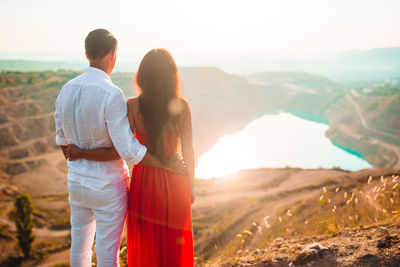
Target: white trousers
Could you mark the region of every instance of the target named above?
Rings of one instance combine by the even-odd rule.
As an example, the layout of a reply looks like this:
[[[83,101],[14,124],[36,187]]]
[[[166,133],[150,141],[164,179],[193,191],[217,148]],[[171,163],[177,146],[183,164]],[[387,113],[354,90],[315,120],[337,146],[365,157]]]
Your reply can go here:
[[[124,181],[118,184],[111,184],[101,191],[92,190],[76,182],[68,182],[69,196],[69,200],[71,211],[71,236],[72,242],[70,256],[70,263],[71,267],[92,267],[92,248],[95,234],[96,232],[96,243],[97,267],[108,267],[119,266],[119,249],[121,241],[121,236],[126,217],[128,181]]]

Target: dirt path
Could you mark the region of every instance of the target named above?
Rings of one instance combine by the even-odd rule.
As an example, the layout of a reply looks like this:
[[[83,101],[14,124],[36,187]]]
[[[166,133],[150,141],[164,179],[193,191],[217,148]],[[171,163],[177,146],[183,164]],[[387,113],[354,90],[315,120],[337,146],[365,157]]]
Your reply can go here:
[[[65,263],[66,264],[70,262],[70,249],[69,249],[56,253],[52,254],[48,257],[43,260],[39,265],[36,266],[40,267],[52,267],[56,264],[61,264]]]
[[[347,99],[353,106],[354,107],[359,118],[363,127],[368,129],[370,127],[368,127],[365,119],[362,113],[360,108],[356,102],[354,100],[348,93],[346,96]]]
[[[70,234],[70,230],[53,230],[49,228],[34,228],[34,234],[39,237],[60,237],[69,236]]]
[[[378,130],[370,127],[367,123],[367,121],[362,113],[361,109],[356,101],[348,94],[346,96],[348,100],[354,107],[357,113],[363,127],[369,130],[379,134],[388,136],[392,138],[400,140],[400,136],[396,135]]]

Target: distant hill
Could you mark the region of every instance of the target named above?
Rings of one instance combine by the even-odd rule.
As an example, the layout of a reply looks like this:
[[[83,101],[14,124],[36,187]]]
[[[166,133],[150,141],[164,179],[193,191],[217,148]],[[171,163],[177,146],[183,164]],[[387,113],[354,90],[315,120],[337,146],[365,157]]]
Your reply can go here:
[[[301,72],[272,72],[263,72],[246,75],[246,79],[247,78],[251,84],[267,84],[272,82],[277,83],[295,86],[319,91],[320,90],[332,89],[341,87],[340,83],[319,75]]]
[[[357,68],[371,69],[384,68],[399,68],[400,64],[400,47],[393,47],[391,48],[378,48],[359,52],[355,52],[351,55],[345,55],[337,59],[337,61],[346,66],[350,68],[352,67]]]
[[[314,73],[326,76],[340,81],[369,80],[377,80],[395,76],[400,76],[400,47],[394,47],[392,48],[380,48],[363,51],[351,51],[351,53],[343,53],[329,58],[312,60],[296,61],[286,61],[271,63],[268,67],[269,70],[295,71],[300,71]]]
[[[68,70],[77,71],[81,71],[86,69],[88,65],[87,61],[83,60],[81,61],[77,60],[71,61],[46,61],[24,60],[0,60],[0,71],[21,71],[25,72],[46,71]],[[137,70],[138,64],[137,62],[117,62],[114,72],[134,72]]]
[[[86,68],[87,64],[82,63],[78,62],[56,61],[42,61],[20,60],[0,60],[0,70],[7,71],[26,71],[30,72],[35,71],[45,71],[68,70],[82,70]]]

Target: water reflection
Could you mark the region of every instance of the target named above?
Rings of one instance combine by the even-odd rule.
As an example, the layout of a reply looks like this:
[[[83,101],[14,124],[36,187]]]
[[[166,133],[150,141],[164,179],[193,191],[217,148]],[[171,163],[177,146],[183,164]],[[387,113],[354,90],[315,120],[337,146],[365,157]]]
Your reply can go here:
[[[357,170],[372,167],[366,161],[335,146],[324,134],[329,127],[328,125],[307,120],[297,117],[289,113],[280,113],[276,115],[266,115],[248,124],[243,130],[232,135],[222,137],[218,141],[212,148],[200,157],[196,171],[196,176],[200,178],[206,178],[217,177],[233,173],[243,169],[251,169],[267,167],[284,167],[288,166],[306,168],[330,168],[337,166],[349,170]]]

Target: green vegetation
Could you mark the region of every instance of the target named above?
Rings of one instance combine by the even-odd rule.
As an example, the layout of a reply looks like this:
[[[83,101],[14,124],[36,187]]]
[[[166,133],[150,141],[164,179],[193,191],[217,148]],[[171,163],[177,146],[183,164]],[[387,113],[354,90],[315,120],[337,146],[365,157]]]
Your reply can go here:
[[[41,72],[20,72],[4,71],[0,73],[0,88],[8,87],[21,86],[32,86],[44,83],[47,83],[47,87],[51,87],[56,85],[60,85],[59,82],[55,81],[54,78],[55,77],[65,78],[67,80],[77,76],[78,72],[63,71],[59,71],[55,72],[51,71]]]
[[[15,201],[15,206],[11,216],[15,223],[17,230],[17,234],[18,244],[22,251],[26,260],[30,256],[32,244],[35,238],[33,231],[33,209],[32,202],[29,196],[25,194],[20,194],[22,195],[18,195]]]
[[[376,88],[376,89],[370,91],[372,92],[368,92],[367,95],[372,96],[384,96],[388,97],[397,96],[400,94],[400,87],[399,85],[395,86],[390,86],[384,85],[386,86]]]

